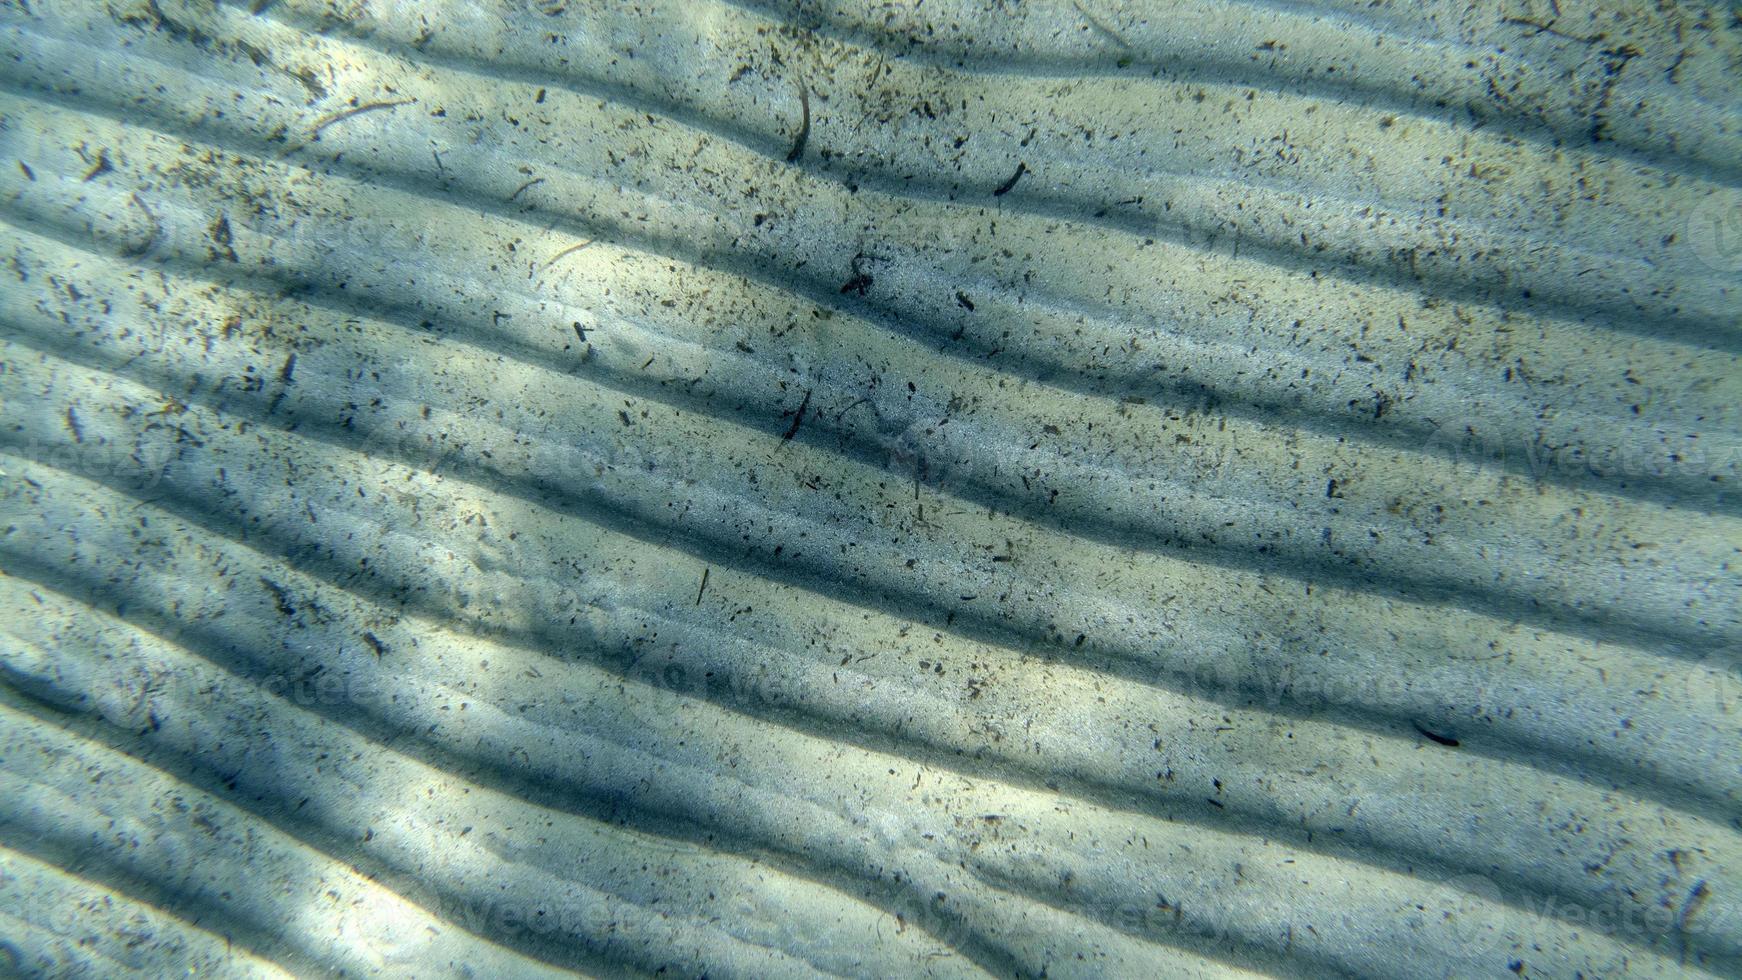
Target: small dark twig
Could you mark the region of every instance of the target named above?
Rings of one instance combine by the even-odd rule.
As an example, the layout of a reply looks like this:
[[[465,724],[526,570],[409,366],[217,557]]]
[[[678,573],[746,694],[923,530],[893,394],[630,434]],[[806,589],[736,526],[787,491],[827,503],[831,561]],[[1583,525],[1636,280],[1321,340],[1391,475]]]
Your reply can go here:
[[[579,251],[589,246],[594,243],[594,239],[588,239],[563,249],[547,261],[545,268],[548,271],[556,262],[569,255]]]
[[[1449,747],[1457,747],[1462,743],[1455,737],[1430,731],[1419,723],[1412,720],[1412,725],[1419,734],[1437,744]]]
[[[807,389],[791,425],[781,438],[783,443],[792,440],[796,435],[805,417],[812,394],[812,390]]]
[[[311,132],[311,139],[317,138],[325,128],[342,121],[371,111],[393,108],[415,102],[414,98],[392,101],[380,101],[367,103],[349,108],[326,117],[315,125]]]

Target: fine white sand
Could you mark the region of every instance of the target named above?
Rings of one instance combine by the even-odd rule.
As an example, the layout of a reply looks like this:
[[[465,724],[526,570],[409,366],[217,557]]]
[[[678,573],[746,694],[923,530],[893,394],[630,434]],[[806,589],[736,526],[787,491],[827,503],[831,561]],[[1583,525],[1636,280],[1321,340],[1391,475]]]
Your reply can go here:
[[[804,2],[30,2],[0,10],[0,975],[673,976],[1730,976],[1742,967],[1742,21],[1729,9],[1619,3]]]

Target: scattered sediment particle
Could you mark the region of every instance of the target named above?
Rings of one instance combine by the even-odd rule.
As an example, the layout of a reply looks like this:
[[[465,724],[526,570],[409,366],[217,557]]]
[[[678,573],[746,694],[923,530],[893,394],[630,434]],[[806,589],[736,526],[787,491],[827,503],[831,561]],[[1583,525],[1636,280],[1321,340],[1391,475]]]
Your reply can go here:
[[[862,296],[866,295],[869,289],[874,283],[874,278],[866,273],[856,271],[854,275],[840,287],[840,293],[844,295],[850,292],[855,292]]]
[[[138,194],[134,192],[129,201],[140,210],[151,224],[150,232],[142,243],[124,245],[119,252],[123,258],[134,258],[147,254],[163,235],[162,224],[157,216]]]
[[[1687,931],[1690,920],[1703,906],[1710,897],[1711,892],[1706,880],[1702,879],[1691,888],[1677,921],[1677,931],[1685,935]]]
[[[850,261],[850,266],[853,276],[840,288],[840,293],[844,295],[850,292],[855,292],[864,297],[875,281],[874,277],[863,268],[867,260],[880,260],[875,256],[861,251],[856,253]]]
[[[808,88],[801,83],[799,88],[802,116],[801,126],[796,136],[794,143],[786,157],[786,162],[793,163],[798,162],[804,154],[811,130],[811,117]]]
[[[215,247],[209,251],[212,260],[226,259],[234,263],[240,261],[233,245],[233,234],[226,214],[220,213],[208,229],[208,233]]]
[[[291,599],[289,590],[275,582],[262,576],[258,579],[273,595],[277,611],[284,616],[294,616],[297,612],[297,608]]]
[[[100,149],[97,153],[96,160],[82,177],[82,182],[89,182],[97,177],[110,172],[114,169],[109,159],[106,149]]]

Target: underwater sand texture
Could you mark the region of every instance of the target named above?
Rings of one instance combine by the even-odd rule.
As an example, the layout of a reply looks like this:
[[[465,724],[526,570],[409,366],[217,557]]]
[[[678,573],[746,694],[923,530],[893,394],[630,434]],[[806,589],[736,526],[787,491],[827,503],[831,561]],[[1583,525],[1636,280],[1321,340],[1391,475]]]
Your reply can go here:
[[[733,3],[14,0],[0,10],[0,974],[66,976],[1739,976],[1742,968],[1742,18],[1733,6],[1520,0],[1480,3],[743,0]]]

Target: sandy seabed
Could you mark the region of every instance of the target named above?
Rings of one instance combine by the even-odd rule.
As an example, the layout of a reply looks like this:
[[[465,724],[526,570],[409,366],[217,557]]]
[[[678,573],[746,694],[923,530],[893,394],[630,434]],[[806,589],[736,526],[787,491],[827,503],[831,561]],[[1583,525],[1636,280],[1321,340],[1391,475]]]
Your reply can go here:
[[[0,975],[449,976],[1739,976],[1742,963],[1742,21],[1734,6],[1557,0],[1477,3],[750,0],[679,3],[13,0],[0,14]]]

